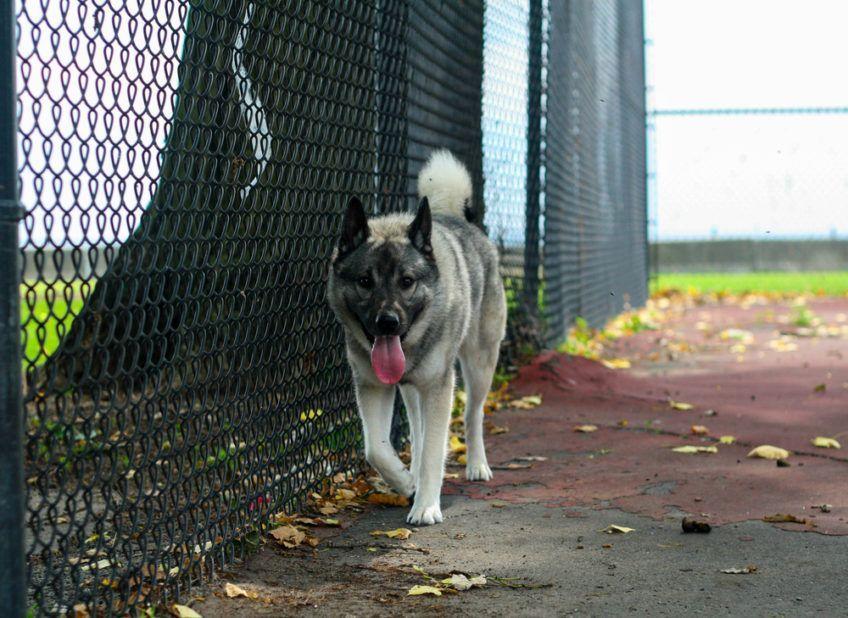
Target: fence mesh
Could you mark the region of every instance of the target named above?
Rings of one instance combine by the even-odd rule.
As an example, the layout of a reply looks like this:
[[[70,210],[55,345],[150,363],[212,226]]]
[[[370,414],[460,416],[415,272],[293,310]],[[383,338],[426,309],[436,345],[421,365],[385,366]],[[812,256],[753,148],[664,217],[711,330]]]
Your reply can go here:
[[[556,2],[551,5],[550,47],[547,76],[546,179],[544,222],[544,306],[548,320],[550,341],[561,339],[572,319],[580,315],[595,325],[628,305],[638,306],[645,301],[647,269],[646,228],[644,65],[641,4],[621,0],[605,2]]]
[[[26,537],[30,602],[37,614],[61,614],[80,602],[116,614],[173,594],[240,554],[240,540],[259,531],[271,513],[292,508],[324,477],[359,465],[359,428],[340,331],[324,300],[327,265],[345,202],[356,193],[373,213],[405,210],[413,200],[415,176],[430,149],[447,146],[469,165],[474,179],[477,215],[501,248],[511,310],[510,337],[542,328],[537,312],[548,318],[548,341],[562,338],[569,320],[580,313],[596,321],[644,297],[644,137],[641,61],[641,10],[635,2],[553,3],[549,20],[541,0],[445,2],[360,0],[345,3],[135,0],[125,3],[46,0],[17,8],[19,183],[26,216],[20,227],[23,392],[25,403]]]

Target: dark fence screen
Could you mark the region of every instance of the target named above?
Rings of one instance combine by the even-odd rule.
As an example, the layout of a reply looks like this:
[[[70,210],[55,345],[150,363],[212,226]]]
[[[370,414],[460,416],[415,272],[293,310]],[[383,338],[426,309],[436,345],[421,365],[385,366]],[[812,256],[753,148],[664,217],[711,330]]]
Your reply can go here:
[[[5,459],[11,479],[23,469],[28,603],[36,614],[62,614],[79,604],[117,614],[184,592],[191,583],[239,556],[243,539],[258,532],[273,512],[296,508],[307,492],[336,471],[359,467],[359,427],[340,330],[324,300],[329,257],[348,196],[359,195],[373,213],[408,209],[414,201],[416,174],[430,150],[447,146],[468,165],[474,178],[476,214],[500,247],[511,310],[506,359],[520,346],[562,340],[572,318],[582,314],[596,323],[645,297],[645,179],[641,4],[618,0],[543,3],[539,0],[288,2],[135,0],[125,3],[48,0],[18,3],[16,37],[17,108],[2,120],[18,124],[17,175],[23,218],[18,226],[20,264],[0,264],[20,291],[21,329],[0,326],[3,341],[20,338],[22,380],[24,461]],[[20,413],[13,397],[0,414],[11,419]],[[11,19],[11,2],[0,3]]]

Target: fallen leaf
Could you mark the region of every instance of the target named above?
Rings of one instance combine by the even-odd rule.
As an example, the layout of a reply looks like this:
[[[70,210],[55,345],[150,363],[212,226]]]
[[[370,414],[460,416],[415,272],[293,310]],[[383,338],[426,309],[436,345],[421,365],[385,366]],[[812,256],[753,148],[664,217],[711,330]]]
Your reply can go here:
[[[444,475],[444,479],[459,479],[460,475],[457,473],[452,473],[446,472]]]
[[[685,411],[691,410],[695,407],[693,405],[688,403],[675,401],[673,400],[669,400],[669,404],[671,408],[676,410]]]
[[[460,440],[458,436],[453,435],[450,438],[449,446],[451,451],[458,454],[461,453],[465,453],[467,450],[467,445]]]
[[[672,451],[674,452],[686,454],[709,453],[717,453],[718,451],[717,446],[697,446],[687,445],[673,448]]]
[[[504,466],[500,466],[497,468],[509,470],[527,469],[532,468],[532,464],[528,463],[522,463],[510,462]]]
[[[453,574],[451,577],[441,580],[441,583],[460,591],[464,591],[476,586],[482,586],[488,583],[484,575],[476,576],[469,579],[465,574]]]
[[[227,582],[225,585],[225,592],[228,598],[234,598],[243,597],[252,599],[257,598],[258,594],[255,592],[249,592],[237,585]]]
[[[763,521],[773,523],[791,523],[806,524],[808,520],[802,519],[790,514],[783,514],[779,513],[777,514],[764,516],[762,519]]]
[[[397,529],[385,531],[381,530],[375,530],[370,532],[370,536],[385,536],[389,538],[405,540],[408,539],[412,532],[410,529],[402,528]]]
[[[743,568],[735,568],[723,569],[719,572],[727,574],[752,574],[758,571],[756,565],[749,565]]]
[[[461,465],[466,465],[467,463],[467,457],[465,453],[459,455],[456,459],[457,463]]]
[[[613,547],[613,544],[604,544],[603,543],[602,548],[606,549],[609,549]]]
[[[626,534],[635,531],[635,529],[627,527],[616,525],[611,524],[604,529],[599,531],[609,534]]]
[[[598,427],[596,425],[586,424],[584,425],[575,426],[573,430],[575,432],[585,433],[589,433],[597,431]]]
[[[811,440],[812,445],[821,448],[827,448],[840,449],[841,445],[838,441],[832,438],[824,437],[817,437]]]
[[[711,531],[711,527],[708,523],[690,518],[687,517],[682,519],[682,529],[684,533],[708,533]]]
[[[733,444],[736,440],[735,436],[729,435],[724,435],[719,438],[719,442],[722,444],[727,444],[725,445]]]
[[[408,497],[392,493],[373,493],[368,496],[367,500],[369,503],[386,506],[404,507],[409,506],[410,502]]]
[[[540,462],[547,461],[548,458],[543,456],[522,456],[514,458],[516,461],[535,462]]]
[[[78,603],[73,606],[72,618],[89,618],[90,615],[86,606],[84,603]]]
[[[285,525],[274,529],[270,533],[278,542],[287,548],[293,548],[301,544],[306,538],[306,534],[302,531],[290,525]]]
[[[814,392],[818,393],[822,393],[826,392],[826,386],[825,382],[820,384],[816,385],[813,390]]]
[[[508,404],[512,407],[519,409],[532,409],[540,405],[542,402],[541,396],[537,395],[531,395],[512,401]]]
[[[790,456],[790,452],[781,448],[769,445],[762,445],[755,448],[748,453],[747,457],[752,458],[760,458],[772,460],[779,460],[788,458]]]
[[[489,430],[491,435],[497,435],[509,432],[509,428],[505,426],[492,425]]]
[[[336,493],[336,499],[343,501],[353,501],[356,497],[356,493],[351,490],[343,488],[339,488]]]
[[[733,328],[732,328],[721,331],[720,336],[721,340],[733,340],[745,344],[750,344],[754,342],[754,336],[750,331]]]
[[[442,591],[437,588],[433,586],[425,585],[416,585],[409,590],[407,594],[409,596],[413,596],[431,594],[437,596],[442,596]]]
[[[811,508],[815,508],[818,509],[823,513],[827,513],[831,512],[832,508],[832,505],[828,504],[822,504],[820,505],[815,505]]]
[[[606,367],[610,369],[626,369],[631,367],[631,363],[628,359],[620,358],[613,358],[615,359],[601,360],[601,363]]]
[[[185,605],[175,604],[171,606],[173,610],[179,618],[202,618],[201,614],[200,614],[190,607]]]
[[[339,509],[333,505],[327,504],[318,509],[319,513],[326,515],[330,515],[338,513]]]
[[[690,429],[691,433],[695,435],[705,435],[709,433],[707,427],[700,425],[692,425]]]
[[[617,426],[624,428],[628,426],[630,422],[626,419],[622,419],[617,422]]]

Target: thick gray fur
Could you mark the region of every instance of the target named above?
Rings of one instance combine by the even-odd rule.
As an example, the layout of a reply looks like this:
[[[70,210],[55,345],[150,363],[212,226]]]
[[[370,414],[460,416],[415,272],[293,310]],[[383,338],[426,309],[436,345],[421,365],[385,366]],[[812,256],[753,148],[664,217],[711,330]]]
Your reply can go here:
[[[328,301],[345,330],[348,359],[352,370],[365,441],[366,459],[398,493],[416,496],[407,520],[414,525],[441,522],[440,496],[455,381],[455,363],[459,360],[467,393],[465,419],[467,454],[466,476],[470,480],[491,480],[483,441],[483,406],[493,377],[506,321],[506,307],[496,248],[478,228],[465,220],[464,212],[471,199],[471,182],[465,169],[447,150],[434,153],[419,176],[420,207],[417,214],[394,214],[365,220],[360,204],[352,199],[329,274]],[[412,446],[412,463],[407,471],[389,442],[395,387],[382,384],[375,375],[369,358],[373,340],[378,333],[376,317],[387,310],[399,316],[401,341],[407,368],[398,386],[408,412]]]

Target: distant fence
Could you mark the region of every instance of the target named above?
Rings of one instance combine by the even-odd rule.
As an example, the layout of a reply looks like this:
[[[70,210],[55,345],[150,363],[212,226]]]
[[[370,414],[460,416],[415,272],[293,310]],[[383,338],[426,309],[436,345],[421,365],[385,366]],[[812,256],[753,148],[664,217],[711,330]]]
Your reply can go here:
[[[673,241],[652,244],[651,250],[656,260],[656,266],[659,273],[702,272],[810,271],[835,271],[848,269],[848,240],[729,240]]]
[[[118,614],[183,594],[196,580],[241,555],[239,539],[262,528],[274,512],[293,508],[328,475],[360,466],[358,422],[340,330],[324,300],[328,262],[347,198],[358,194],[373,214],[407,209],[413,201],[413,179],[430,149],[448,147],[467,163],[475,180],[475,210],[501,248],[510,302],[508,357],[524,339],[557,343],[577,314],[596,322],[646,298],[645,153],[641,3],[622,0],[554,2],[506,0],[451,2],[367,0],[333,3],[227,0],[111,3],[19,2],[16,58],[0,55],[7,98],[2,126],[17,124],[18,165],[10,132],[0,178],[18,178],[19,197],[7,182],[2,247],[18,257],[0,262],[0,282],[9,299],[0,312],[0,343],[12,352],[4,359],[0,416],[7,423],[2,461],[3,580],[27,585],[6,585],[4,610],[15,615],[24,603],[37,614],[63,614],[79,603],[96,612]],[[4,33],[12,32],[12,2],[2,2]],[[20,568],[20,543],[25,544],[26,576]],[[26,211],[19,226],[16,198]]]

